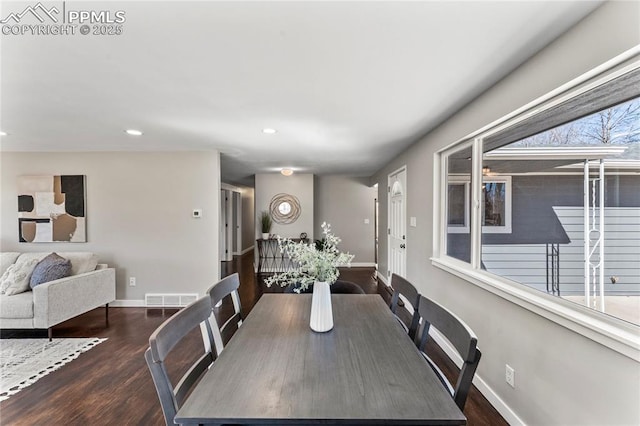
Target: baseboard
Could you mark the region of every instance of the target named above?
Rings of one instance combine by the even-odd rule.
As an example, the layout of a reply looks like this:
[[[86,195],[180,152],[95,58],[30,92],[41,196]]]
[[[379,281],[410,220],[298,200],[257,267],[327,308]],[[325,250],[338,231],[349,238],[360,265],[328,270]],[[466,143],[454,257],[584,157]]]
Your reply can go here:
[[[477,373],[473,378],[473,383],[482,394],[503,417],[509,424],[514,426],[519,425],[525,426],[525,424],[518,416],[500,397]],[[449,357],[454,362],[459,369],[463,363],[462,359],[457,352],[438,330],[430,328],[429,333],[432,338]]]
[[[243,255],[254,249],[254,246],[252,245],[241,252],[241,255]]]
[[[371,262],[352,262],[351,265],[351,267],[375,267],[375,263]]]
[[[144,299],[138,300],[120,299],[118,299],[108,304],[111,307],[146,307]]]
[[[384,277],[382,273],[378,270],[377,272],[377,276],[379,280],[383,282],[386,286],[390,286],[389,282],[387,281],[386,277]]]

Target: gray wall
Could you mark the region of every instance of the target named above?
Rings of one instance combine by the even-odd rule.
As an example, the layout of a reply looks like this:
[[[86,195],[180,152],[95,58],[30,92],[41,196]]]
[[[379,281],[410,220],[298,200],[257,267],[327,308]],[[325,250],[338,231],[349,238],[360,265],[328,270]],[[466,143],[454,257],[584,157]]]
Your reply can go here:
[[[99,255],[100,261],[117,269],[117,299],[142,300],[146,292],[196,292],[202,294],[219,276],[218,247],[219,198],[220,188],[219,154],[215,151],[203,152],[177,152],[155,153],[127,152],[93,153],[26,153],[0,152],[2,202],[1,206],[0,251],[92,251]],[[87,243],[18,243],[16,177],[22,175],[43,175],[48,174],[86,174]],[[203,208],[203,218],[193,220],[191,213],[193,208]],[[128,287],[129,276],[137,277],[137,287]]]
[[[300,202],[301,210],[300,216],[294,223],[282,225],[274,222],[271,232],[273,234],[277,234],[283,237],[298,238],[302,232],[306,232],[309,238],[314,238],[314,180],[312,174],[294,174],[288,177],[284,176],[279,173],[271,174],[255,174],[255,238],[261,238],[261,231],[258,220],[261,211],[268,210],[272,197],[279,193],[285,193],[296,196]]]
[[[344,176],[315,176],[315,235],[317,239],[323,238],[321,223],[326,222],[331,224],[332,231],[342,239],[340,249],[355,255],[354,264],[363,263],[374,264],[374,204],[377,193],[376,189],[369,186],[368,178],[363,178]],[[368,219],[369,223],[365,225],[365,219]]]
[[[242,187],[241,198],[242,196],[242,243],[241,252],[255,245],[255,193],[253,188],[246,187]]]
[[[464,319],[476,332],[483,355],[478,374],[487,384],[525,423],[537,425],[564,424],[568,425],[625,424],[640,424],[640,370],[638,362],[431,265],[433,230],[433,165],[435,152],[605,62],[640,43],[638,24],[640,4],[636,2],[608,2],[493,87],[389,163],[373,177],[371,183],[380,182],[380,188],[385,188],[388,174],[402,165],[407,165],[408,177],[407,217],[417,216],[417,227],[408,227],[407,277],[426,295],[446,305]],[[380,271],[387,274],[387,243],[384,231],[387,226],[387,194],[382,189],[379,193],[380,205]],[[516,369],[516,388],[512,389],[505,382],[505,362]]]

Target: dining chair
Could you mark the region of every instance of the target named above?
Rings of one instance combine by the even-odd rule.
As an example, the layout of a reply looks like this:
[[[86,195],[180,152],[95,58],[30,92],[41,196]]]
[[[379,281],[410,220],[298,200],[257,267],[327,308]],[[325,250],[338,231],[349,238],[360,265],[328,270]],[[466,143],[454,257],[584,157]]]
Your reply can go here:
[[[332,294],[365,294],[364,290],[358,285],[352,282],[342,280],[338,280],[330,286],[330,290]]]
[[[244,315],[242,311],[238,290],[240,283],[238,273],[234,273],[221,280],[208,289],[207,293],[210,298],[210,303],[212,308],[221,302],[225,297],[230,296],[233,304],[233,314],[224,322],[212,311],[210,319],[213,324],[212,328],[217,354],[219,355],[241,324],[244,319]]]
[[[421,295],[418,311],[422,319],[421,332],[418,347],[421,353],[429,365],[439,377],[441,382],[449,392],[459,408],[463,411],[473,378],[481,357],[481,353],[477,346],[477,338],[473,331],[456,315],[441,305]],[[425,352],[425,347],[429,337],[430,326],[435,327],[453,346],[463,360],[463,365],[458,375],[455,387],[451,384],[438,367]]]
[[[416,337],[420,318],[418,311],[420,296],[416,288],[406,279],[394,273],[391,279],[391,286],[393,290],[390,306],[391,310],[410,337],[414,342]],[[411,307],[413,312],[406,308],[407,301]],[[400,296],[402,295],[404,299],[401,301]]]
[[[366,294],[359,285],[348,281],[338,280],[330,286],[330,292],[333,294]],[[285,288],[284,293],[296,293],[297,285],[290,285]],[[309,286],[308,288],[299,292],[300,293],[304,294],[313,292],[313,286]]]
[[[198,359],[178,381],[176,385],[173,384],[167,372],[166,359],[173,349],[181,349],[180,344],[189,333],[204,323],[209,341],[209,347],[214,348],[213,333],[208,322],[211,312],[211,306],[209,297],[202,297],[179,311],[158,327],[149,338],[149,346],[144,355],[154,383],[162,408],[166,424],[174,426],[174,418],[178,410],[187,398],[188,394],[201,377],[215,361],[216,357],[214,350],[205,351]]]

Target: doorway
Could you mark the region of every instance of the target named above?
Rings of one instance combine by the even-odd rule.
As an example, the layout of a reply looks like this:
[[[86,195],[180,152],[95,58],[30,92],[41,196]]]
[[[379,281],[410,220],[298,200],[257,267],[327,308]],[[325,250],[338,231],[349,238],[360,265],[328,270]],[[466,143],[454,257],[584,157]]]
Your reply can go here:
[[[406,216],[405,212],[406,208],[406,165],[388,175],[388,277],[390,278],[392,273],[405,277],[406,275]]]

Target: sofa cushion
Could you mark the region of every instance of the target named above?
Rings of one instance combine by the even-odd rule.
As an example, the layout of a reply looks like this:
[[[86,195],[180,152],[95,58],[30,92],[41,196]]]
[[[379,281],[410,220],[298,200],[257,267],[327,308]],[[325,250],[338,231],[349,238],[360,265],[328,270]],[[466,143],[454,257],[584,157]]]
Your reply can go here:
[[[30,279],[34,269],[38,262],[35,258],[24,262],[17,262],[9,267],[3,276],[3,280],[0,284],[0,294],[4,294],[8,296],[18,294],[30,290]]]
[[[22,319],[27,318],[33,318],[34,314],[33,299],[33,295],[31,291],[27,291],[22,293],[10,296],[0,295],[0,318],[11,318],[13,319],[18,318]]]
[[[98,263],[98,257],[96,254],[89,252],[62,252],[58,254],[67,260],[68,258],[71,262],[71,275],[76,275],[88,272],[94,271]]]
[[[33,288],[38,285],[44,283],[62,278],[67,277],[71,274],[71,261],[62,257],[55,253],[51,253],[39,262],[34,269],[30,281],[30,287]]]
[[[20,255],[16,261],[16,264],[33,261],[34,260],[36,260],[36,263],[40,261],[45,257],[52,253],[50,252],[32,252],[28,253],[24,253],[20,254]]]
[[[5,272],[10,265],[12,265],[16,261],[20,254],[19,252],[3,252],[5,253],[0,253],[0,276],[5,273]]]
[[[95,270],[98,262],[98,256],[90,252],[59,252],[58,254],[62,257],[71,261],[71,275],[77,275]],[[16,262],[22,262],[28,260],[37,259],[38,262],[50,254],[52,252],[39,252],[35,253],[22,253]]]

